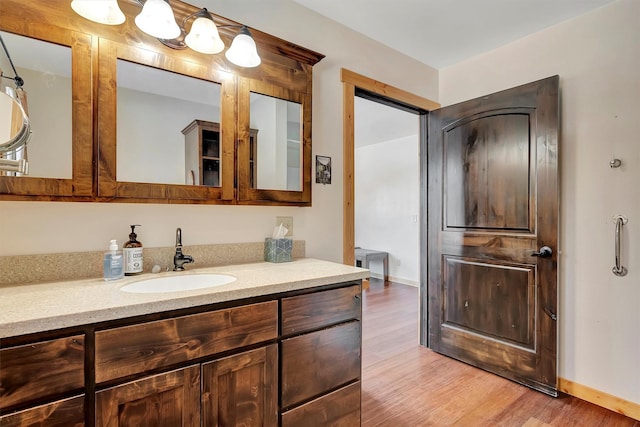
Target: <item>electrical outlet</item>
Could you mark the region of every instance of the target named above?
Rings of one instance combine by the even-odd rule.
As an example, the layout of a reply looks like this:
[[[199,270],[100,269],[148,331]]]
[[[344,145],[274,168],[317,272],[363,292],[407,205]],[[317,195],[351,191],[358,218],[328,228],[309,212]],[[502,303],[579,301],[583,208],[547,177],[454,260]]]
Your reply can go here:
[[[287,229],[286,237],[291,237],[293,234],[293,217],[289,216],[277,216],[276,219],[276,226],[280,225],[281,223],[284,227],[288,228]]]

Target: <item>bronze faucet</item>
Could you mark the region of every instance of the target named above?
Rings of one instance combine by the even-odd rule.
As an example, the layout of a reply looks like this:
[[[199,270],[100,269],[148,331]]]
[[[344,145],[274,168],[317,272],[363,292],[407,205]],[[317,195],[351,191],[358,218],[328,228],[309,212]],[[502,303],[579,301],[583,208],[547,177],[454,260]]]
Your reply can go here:
[[[174,260],[174,266],[173,271],[181,271],[185,270],[184,264],[191,263],[195,262],[192,256],[182,254],[181,228],[176,228],[176,240]]]

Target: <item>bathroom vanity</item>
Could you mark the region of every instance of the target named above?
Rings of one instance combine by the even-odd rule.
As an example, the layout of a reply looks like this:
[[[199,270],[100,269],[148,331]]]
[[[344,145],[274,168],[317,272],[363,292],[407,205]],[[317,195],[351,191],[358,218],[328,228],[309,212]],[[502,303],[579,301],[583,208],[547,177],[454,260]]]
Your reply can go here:
[[[25,426],[40,422],[48,426],[129,426],[140,425],[205,426],[230,425],[273,426],[360,425],[361,333],[361,279],[368,277],[367,270],[318,260],[304,259],[282,264],[261,263],[202,269],[161,275],[189,275],[205,273],[221,273],[237,277],[235,282],[206,289],[159,293],[126,293],[119,289],[131,283],[160,276],[148,274],[108,284],[99,279],[2,288],[0,307],[0,426]]]

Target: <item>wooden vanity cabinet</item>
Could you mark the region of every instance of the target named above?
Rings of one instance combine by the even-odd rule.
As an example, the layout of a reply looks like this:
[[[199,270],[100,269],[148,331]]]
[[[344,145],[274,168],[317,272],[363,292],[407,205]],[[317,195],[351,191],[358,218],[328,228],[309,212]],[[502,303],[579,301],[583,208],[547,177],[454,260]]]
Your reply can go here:
[[[84,388],[85,339],[83,335],[52,339],[0,349],[0,426],[26,426],[41,423],[48,426],[65,426],[83,425],[84,415],[84,396],[81,394]],[[67,396],[76,394],[71,399]]]
[[[361,285],[329,290],[282,299],[281,384],[282,426],[360,425],[361,331]]]
[[[0,426],[78,426],[119,427],[165,425],[174,427],[217,426],[297,426],[360,425],[361,320],[361,286],[359,282],[347,282],[253,299],[249,301],[149,315],[69,328],[68,336],[52,339],[54,332],[42,332],[42,341],[30,340],[26,345],[20,336],[11,338],[10,343],[20,344],[0,350]]]

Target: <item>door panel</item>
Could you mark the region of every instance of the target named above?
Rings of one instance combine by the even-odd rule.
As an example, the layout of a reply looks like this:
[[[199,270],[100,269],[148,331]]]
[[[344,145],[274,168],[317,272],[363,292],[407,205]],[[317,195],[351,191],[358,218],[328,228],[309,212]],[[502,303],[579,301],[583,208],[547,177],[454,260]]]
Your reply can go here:
[[[504,344],[513,343],[533,350],[533,344],[535,317],[534,272],[532,268],[527,268],[494,264],[468,258],[462,259],[445,255],[444,279],[448,285],[446,296],[443,327],[458,328],[474,333],[490,336],[497,340],[502,340]]]
[[[446,227],[450,228],[530,230],[530,211],[536,207],[529,205],[531,169],[529,163],[531,157],[529,139],[530,133],[529,120],[531,112],[519,112],[520,108],[472,116],[470,120],[453,123],[443,130],[444,146],[444,188],[449,189],[445,194]]]
[[[429,346],[436,351],[501,375],[552,395],[557,395],[556,361],[557,357],[557,255],[558,185],[557,180],[558,76],[430,112],[429,120],[428,165],[429,186],[428,276]],[[553,248],[551,257],[532,256],[543,245]]]

